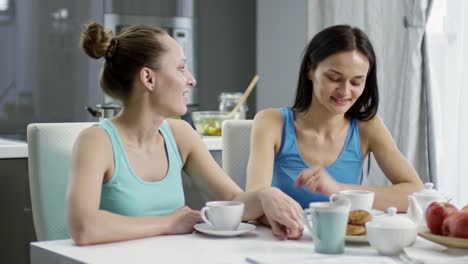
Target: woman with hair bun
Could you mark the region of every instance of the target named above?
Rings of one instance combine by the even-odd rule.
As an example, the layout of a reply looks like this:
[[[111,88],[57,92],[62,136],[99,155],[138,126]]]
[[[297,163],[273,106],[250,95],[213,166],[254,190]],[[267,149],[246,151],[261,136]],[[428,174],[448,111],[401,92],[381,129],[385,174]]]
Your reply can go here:
[[[282,238],[298,238],[302,233],[302,211],[291,199],[276,188],[269,187],[253,192],[243,192],[217,164],[196,132],[187,122],[168,118],[186,114],[187,95],[196,82],[187,66],[186,60],[182,47],[161,28],[142,26],[129,26],[116,36],[99,24],[94,22],[86,25],[81,32],[81,45],[86,54],[95,59],[104,58],[100,76],[100,83],[105,93],[121,102],[123,107],[121,113],[111,120],[105,119],[81,133],[74,145],[71,172],[67,194],[67,218],[70,237],[79,245],[85,245],[118,241],[161,235],[191,233],[194,225],[201,221],[199,212],[185,206],[184,194],[180,171],[185,171],[201,189],[209,193],[218,200],[236,200],[245,202],[243,220],[253,220],[265,215],[272,224],[273,233]]]

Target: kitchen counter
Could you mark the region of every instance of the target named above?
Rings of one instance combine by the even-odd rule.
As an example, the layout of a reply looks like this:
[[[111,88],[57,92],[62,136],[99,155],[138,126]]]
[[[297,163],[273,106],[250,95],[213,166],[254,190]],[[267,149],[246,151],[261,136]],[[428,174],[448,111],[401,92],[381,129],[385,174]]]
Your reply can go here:
[[[208,150],[213,151],[218,151],[222,150],[222,137],[220,136],[206,136],[208,137],[203,137],[203,140],[207,146]]]
[[[21,158],[27,158],[28,154],[28,150],[26,142],[7,139],[0,138],[0,159]]]
[[[0,159],[23,158],[28,158],[28,148],[26,142],[7,139],[0,138]],[[203,140],[207,146],[209,151],[217,151],[222,149],[221,142],[221,137],[204,137]]]

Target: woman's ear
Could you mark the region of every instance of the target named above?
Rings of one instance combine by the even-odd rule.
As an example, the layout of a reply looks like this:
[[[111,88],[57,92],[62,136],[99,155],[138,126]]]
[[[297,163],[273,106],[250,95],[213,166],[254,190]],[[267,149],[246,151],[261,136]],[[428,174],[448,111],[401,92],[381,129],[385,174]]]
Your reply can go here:
[[[156,76],[155,72],[151,69],[147,67],[143,67],[140,71],[139,78],[143,85],[150,91],[154,91],[156,84]]]

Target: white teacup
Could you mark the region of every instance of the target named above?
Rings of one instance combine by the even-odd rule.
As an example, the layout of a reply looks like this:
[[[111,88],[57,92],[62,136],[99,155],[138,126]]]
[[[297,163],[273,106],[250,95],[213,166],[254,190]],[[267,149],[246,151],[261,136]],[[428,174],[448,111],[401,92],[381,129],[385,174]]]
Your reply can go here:
[[[201,209],[200,213],[203,221],[217,230],[236,230],[241,222],[243,214],[244,208],[244,203],[237,201],[213,201],[211,202],[207,202],[205,206]]]
[[[365,190],[344,190],[337,193],[338,194],[334,194],[330,197],[330,201],[334,201],[341,198],[346,198],[350,200],[351,202],[351,211],[360,209],[363,210],[370,212],[371,209],[373,205],[374,199],[374,192]]]

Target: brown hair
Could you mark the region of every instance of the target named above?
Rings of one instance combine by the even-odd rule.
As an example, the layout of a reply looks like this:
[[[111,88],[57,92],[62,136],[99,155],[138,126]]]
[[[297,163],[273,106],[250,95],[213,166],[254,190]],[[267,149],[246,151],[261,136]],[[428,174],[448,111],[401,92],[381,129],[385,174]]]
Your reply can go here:
[[[106,94],[122,101],[130,95],[131,89],[135,78],[135,74],[143,67],[147,67],[158,71],[160,58],[166,49],[161,42],[161,36],[167,34],[164,30],[156,27],[140,26],[131,26],[123,29],[118,35],[113,38],[111,29],[106,29],[101,25],[95,22],[91,22],[85,25],[81,33],[81,38],[80,43],[82,48],[88,56],[98,59],[104,56],[105,60],[101,68],[100,80],[100,84]]]

